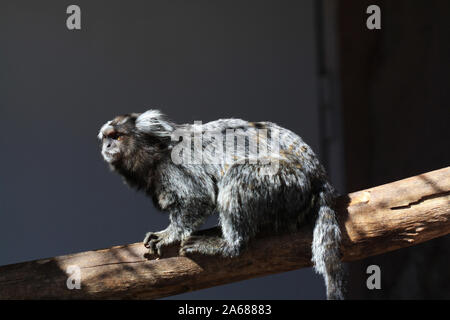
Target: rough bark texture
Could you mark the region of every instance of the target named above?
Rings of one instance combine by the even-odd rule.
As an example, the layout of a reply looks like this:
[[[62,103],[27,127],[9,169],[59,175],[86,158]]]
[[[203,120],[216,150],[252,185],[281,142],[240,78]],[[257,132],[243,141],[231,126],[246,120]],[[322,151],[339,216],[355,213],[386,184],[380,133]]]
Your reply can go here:
[[[159,298],[185,292],[284,271],[310,266],[310,258],[311,230],[306,225],[302,232],[294,234],[256,240],[242,256],[234,259],[226,259],[218,257],[195,256],[190,258],[177,256],[177,248],[173,247],[167,252],[167,256],[160,259],[147,256],[145,247],[140,243],[4,266],[0,267],[0,299],[81,299],[111,298],[116,299]],[[436,171],[343,196],[339,198],[337,207],[344,237],[342,245],[343,260],[351,261],[413,245],[450,233],[450,167]],[[66,283],[68,278],[67,267],[75,265],[81,269],[81,289],[68,290]],[[219,232],[218,228],[201,231],[206,234]]]

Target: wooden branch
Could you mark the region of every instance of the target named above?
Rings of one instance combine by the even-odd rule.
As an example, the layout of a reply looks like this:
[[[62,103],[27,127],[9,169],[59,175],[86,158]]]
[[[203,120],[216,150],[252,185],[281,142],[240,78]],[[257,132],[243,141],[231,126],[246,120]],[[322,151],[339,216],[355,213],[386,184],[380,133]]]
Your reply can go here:
[[[311,229],[306,227],[300,232],[295,234],[256,240],[242,256],[234,259],[199,256],[189,258],[176,256],[177,248],[173,248],[166,259],[148,259],[144,246],[140,243],[4,266],[0,267],[0,299],[80,299],[115,298],[119,299],[158,298],[246,279],[311,266],[310,259]],[[399,181],[357,192],[339,198],[337,207],[344,237],[342,244],[343,260],[351,261],[420,243],[450,233],[450,167]],[[66,283],[68,277],[67,268],[72,265],[79,266],[81,271],[81,289],[68,290]],[[219,229],[210,229],[202,233],[216,233]]]

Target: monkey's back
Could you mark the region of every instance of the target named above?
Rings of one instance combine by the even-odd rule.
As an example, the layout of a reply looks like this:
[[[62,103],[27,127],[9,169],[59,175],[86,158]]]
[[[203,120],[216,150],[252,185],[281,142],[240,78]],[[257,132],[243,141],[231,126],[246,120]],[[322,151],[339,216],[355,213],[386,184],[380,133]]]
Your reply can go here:
[[[224,234],[235,233],[250,238],[263,231],[276,232],[291,231],[295,230],[307,214],[314,210],[314,200],[313,193],[315,186],[325,183],[325,173],[316,156],[309,146],[296,134],[271,122],[250,122],[239,119],[222,119],[201,125],[185,126],[186,129],[195,130],[202,133],[202,162],[201,166],[206,174],[215,178],[217,189],[217,194],[215,205],[222,219],[229,220],[229,229],[226,222],[222,225]],[[227,131],[235,136],[232,144],[227,143]],[[199,174],[199,163],[189,168]],[[217,146],[217,139],[221,139],[223,149]],[[257,148],[251,146],[251,142],[256,142]]]
[[[271,122],[252,122],[234,118],[230,119],[222,119],[199,125],[183,125],[183,129],[193,132],[202,133],[200,163],[214,173],[220,179],[232,166],[247,163],[254,164],[260,162],[266,163],[282,162],[286,165],[294,167],[312,179],[325,179],[325,173],[317,157],[311,148],[303,141],[301,137],[289,130]],[[236,137],[231,144],[227,144],[227,132],[232,134]],[[194,154],[199,151],[195,143],[191,146]],[[217,139],[221,140],[222,148],[217,148]],[[257,165],[252,169],[257,170]]]

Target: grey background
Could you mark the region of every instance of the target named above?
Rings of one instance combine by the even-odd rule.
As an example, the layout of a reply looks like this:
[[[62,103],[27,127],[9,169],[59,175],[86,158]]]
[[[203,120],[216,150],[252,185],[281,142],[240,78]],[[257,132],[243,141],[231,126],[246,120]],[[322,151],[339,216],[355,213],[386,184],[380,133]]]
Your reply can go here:
[[[0,5],[0,118],[2,124],[0,138],[0,265],[141,241],[146,231],[164,229],[168,222],[167,216],[156,211],[150,200],[125,186],[117,175],[110,172],[100,155],[96,135],[101,125],[116,115],[131,112],[141,112],[149,108],[159,108],[176,122],[208,121],[225,117],[273,121],[298,133],[319,153],[319,112],[314,1],[237,1],[221,0],[166,1],[23,1],[1,0]],[[242,299],[322,299],[325,293],[322,279],[309,269],[265,277],[180,295],[174,298]],[[82,31],[69,31],[66,27],[66,7],[76,2],[82,9]]]

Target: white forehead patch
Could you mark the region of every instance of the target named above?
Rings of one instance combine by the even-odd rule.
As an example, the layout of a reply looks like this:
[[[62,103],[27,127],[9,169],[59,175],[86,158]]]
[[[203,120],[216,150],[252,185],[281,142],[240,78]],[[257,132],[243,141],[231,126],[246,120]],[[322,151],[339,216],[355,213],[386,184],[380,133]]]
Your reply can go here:
[[[109,121],[103,125],[100,130],[97,137],[101,140],[103,137],[103,132],[106,130],[111,128],[112,129],[111,123],[113,122],[111,121]]]

